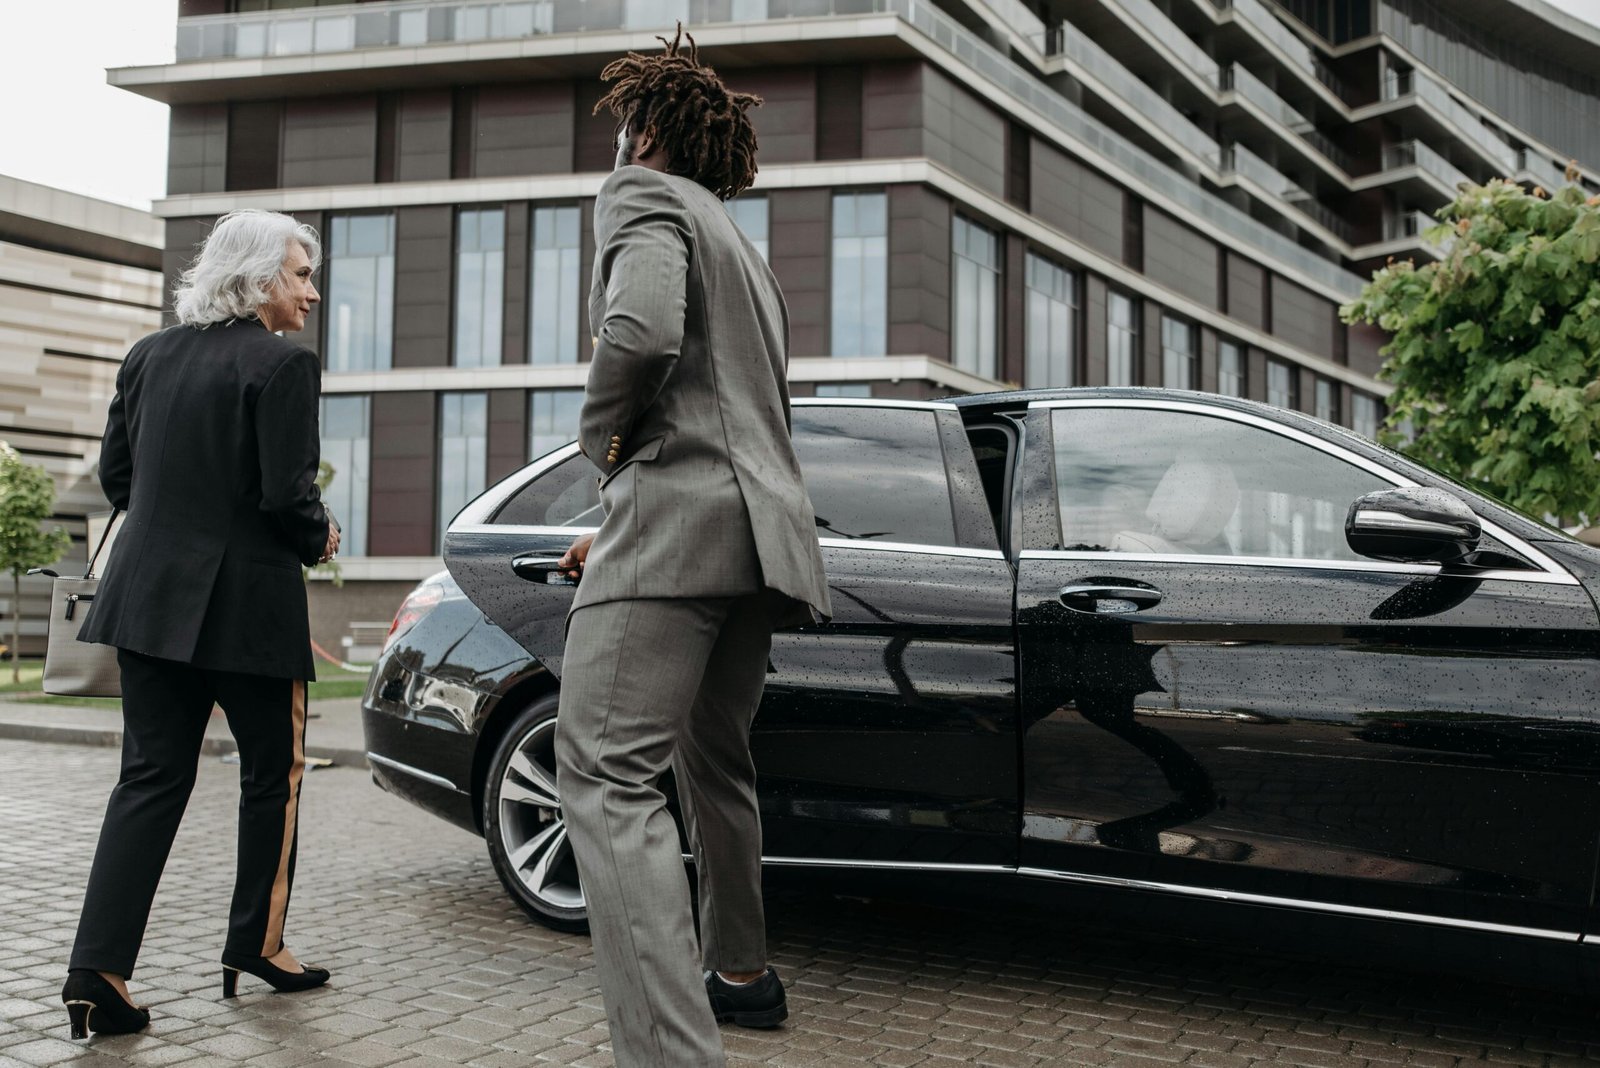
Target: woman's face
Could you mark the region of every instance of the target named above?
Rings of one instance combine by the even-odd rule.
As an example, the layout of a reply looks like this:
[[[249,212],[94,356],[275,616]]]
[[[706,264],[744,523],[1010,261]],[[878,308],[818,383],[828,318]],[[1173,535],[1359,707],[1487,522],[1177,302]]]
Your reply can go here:
[[[304,328],[306,318],[312,305],[320,302],[320,297],[312,281],[312,268],[304,247],[297,241],[290,241],[277,286],[271,293],[268,301],[257,309],[259,320],[270,330],[276,332],[297,332]]]

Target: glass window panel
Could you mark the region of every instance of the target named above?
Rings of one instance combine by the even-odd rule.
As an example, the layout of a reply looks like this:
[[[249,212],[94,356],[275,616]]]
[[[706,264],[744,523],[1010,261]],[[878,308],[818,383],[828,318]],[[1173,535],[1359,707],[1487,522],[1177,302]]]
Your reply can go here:
[[[341,554],[345,556],[364,556],[367,552],[368,513],[370,494],[370,398],[366,396],[327,395],[320,401],[321,460],[332,467],[332,478],[322,495],[342,527]]]
[[[947,480],[935,420],[931,412],[900,409],[797,407],[793,411],[794,444],[817,517],[817,535],[826,537],[942,545],[956,545]]]
[[[1292,365],[1276,360],[1267,360],[1267,403],[1291,410],[1297,408],[1296,370]]]
[[[314,50],[318,52],[349,51],[355,46],[355,21],[352,15],[321,16],[314,19]]]
[[[487,393],[445,393],[439,395],[439,436],[438,519],[441,536],[457,512],[484,491],[487,474]]]
[[[499,366],[502,357],[504,288],[504,241],[505,215],[503,209],[462,210],[458,217],[455,315],[454,364],[461,367]]]
[[[530,458],[537,458],[576,440],[584,393],[583,389],[536,390],[529,395]]]
[[[739,197],[724,203],[730,215],[764,260],[769,259],[769,204],[766,197]]]
[[[832,252],[831,352],[836,356],[875,356],[887,353],[887,224],[886,195],[881,193],[837,194],[833,197]]]
[[[1243,349],[1236,343],[1225,341],[1219,343],[1218,392],[1224,395],[1242,398],[1246,396],[1246,367]]]
[[[531,362],[537,364],[577,363],[579,344],[579,280],[581,251],[580,244],[579,209],[575,207],[540,207],[534,211],[530,309],[530,342]]]
[[[1351,426],[1354,431],[1372,440],[1376,440],[1381,418],[1380,404],[1374,397],[1360,393],[1353,393],[1352,398],[1352,413]]]
[[[958,216],[953,225],[954,278],[955,282],[953,336],[955,366],[986,378],[995,378],[998,372],[998,240],[993,233]]]
[[[1379,477],[1317,449],[1264,429],[1208,416],[1154,410],[1066,409],[1053,414],[1062,547],[1075,550],[1364,561],[1345,544],[1342,521],[1351,503],[1361,495],[1390,485]]]
[[[1339,389],[1336,383],[1328,379],[1318,378],[1315,384],[1315,414],[1317,418],[1334,424],[1340,423]]]
[[[272,51],[274,55],[303,55],[311,52],[312,36],[312,27],[310,19],[295,19],[276,22],[272,28]]]
[[[334,216],[330,222],[324,308],[327,325],[326,361],[329,372],[384,370],[392,365],[394,261],[394,217],[390,215],[365,215],[361,216]]]
[[[1162,321],[1163,372],[1163,385],[1168,388],[1189,390],[1194,388],[1196,355],[1195,348],[1195,330],[1192,324],[1163,314]]]
[[[1107,315],[1107,383],[1113,386],[1137,385],[1137,304],[1133,299],[1118,293],[1111,293],[1108,298]]]
[[[528,483],[501,507],[492,520],[496,525],[598,527],[603,518],[594,466],[580,454],[555,466]]]

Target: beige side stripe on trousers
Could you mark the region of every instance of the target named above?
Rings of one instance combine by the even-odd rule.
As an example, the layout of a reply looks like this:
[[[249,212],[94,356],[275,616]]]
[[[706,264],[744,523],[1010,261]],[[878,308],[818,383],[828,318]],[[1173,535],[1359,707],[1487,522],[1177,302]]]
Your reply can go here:
[[[285,808],[284,829],[280,856],[271,896],[269,918],[261,956],[272,957],[281,949],[289,892],[289,865],[296,834],[298,801],[305,764],[304,755],[304,733],[306,718],[306,684],[302,679],[292,682],[292,715],[293,757],[289,775],[289,796]]]

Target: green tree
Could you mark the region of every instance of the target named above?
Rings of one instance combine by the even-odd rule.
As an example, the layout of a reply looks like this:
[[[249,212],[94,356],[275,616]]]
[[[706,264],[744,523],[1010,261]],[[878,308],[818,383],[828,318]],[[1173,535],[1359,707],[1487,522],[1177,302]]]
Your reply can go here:
[[[69,535],[59,526],[45,531],[42,524],[53,512],[55,492],[53,481],[43,467],[26,464],[16,450],[0,440],[0,567],[10,570],[13,578],[13,621],[11,650],[13,682],[20,682],[20,656],[21,577],[29,568],[46,567],[60,559],[70,545]]]
[[[331,578],[332,584],[337,588],[342,588],[343,582],[341,564],[336,560],[331,560],[323,563],[319,563],[308,569],[303,567],[303,577],[307,577],[312,570],[328,574]],[[336,469],[325,459],[319,462],[318,476],[315,481],[321,492],[325,494],[336,475]]]
[[[1345,322],[1373,322],[1394,335],[1382,351],[1388,358],[1379,377],[1395,384],[1384,439],[1429,465],[1482,488],[1528,513],[1594,521],[1600,514],[1600,246],[1600,202],[1572,183],[1552,196],[1537,187],[1531,193],[1512,182],[1496,180],[1485,186],[1464,185],[1425,237],[1448,245],[1442,260],[1417,267],[1411,261],[1393,262],[1376,273],[1359,298],[1341,309]],[[1396,431],[1408,425],[1409,441]]]

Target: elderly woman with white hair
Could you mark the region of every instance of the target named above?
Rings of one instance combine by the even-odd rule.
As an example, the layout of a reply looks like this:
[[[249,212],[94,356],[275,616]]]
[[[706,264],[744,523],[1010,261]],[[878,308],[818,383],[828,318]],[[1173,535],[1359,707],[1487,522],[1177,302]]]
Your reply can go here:
[[[305,990],[328,981],[328,971],[299,964],[282,937],[295,864],[298,804],[304,761],[306,682],[313,677],[306,596],[300,567],[332,558],[339,545],[338,528],[318,496],[320,363],[313,352],[279,334],[300,331],[319,296],[311,278],[321,259],[317,233],[283,214],[239,210],[220,219],[174,293],[177,324],[137,341],[117,374],[100,460],[100,481],[112,505],[126,514],[79,637],[116,647],[122,685],[124,726],[121,774],[108,802],[63,993],[75,1037],[141,1030],[150,1018],[126,993],[156,889],[194,783],[204,733],[214,705],[221,705],[240,751],[241,781],[237,875],[222,960],[223,996],[233,997],[240,972],[256,975],[279,990]]]

